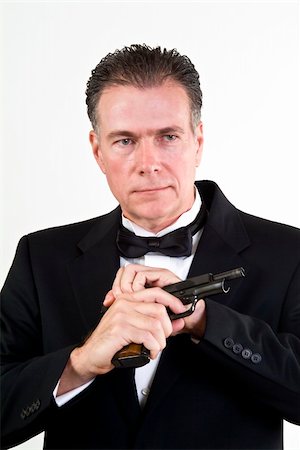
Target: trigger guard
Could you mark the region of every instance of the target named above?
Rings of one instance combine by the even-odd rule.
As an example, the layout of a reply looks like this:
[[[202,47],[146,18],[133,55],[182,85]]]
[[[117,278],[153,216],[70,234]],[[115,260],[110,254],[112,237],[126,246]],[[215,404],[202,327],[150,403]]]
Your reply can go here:
[[[190,308],[187,310],[181,313],[176,314],[174,313],[169,314],[169,316],[171,320],[175,320],[186,317],[190,316],[195,310],[196,306],[197,303],[199,299],[196,297],[195,297],[192,303]]]

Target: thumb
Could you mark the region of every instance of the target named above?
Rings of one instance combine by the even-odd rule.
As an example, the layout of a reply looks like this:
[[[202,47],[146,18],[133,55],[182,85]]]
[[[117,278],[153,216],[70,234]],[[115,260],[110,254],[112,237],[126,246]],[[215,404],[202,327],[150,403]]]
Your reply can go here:
[[[112,290],[110,290],[106,295],[104,300],[103,303],[104,306],[107,307],[111,306],[115,299],[115,297]]]

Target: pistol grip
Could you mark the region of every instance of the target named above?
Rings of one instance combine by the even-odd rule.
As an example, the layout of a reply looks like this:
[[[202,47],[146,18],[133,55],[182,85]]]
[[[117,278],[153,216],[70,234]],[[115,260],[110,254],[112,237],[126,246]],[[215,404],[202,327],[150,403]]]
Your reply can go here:
[[[150,359],[150,353],[148,349],[142,344],[138,344],[132,343],[124,347],[113,356],[112,362],[116,368],[134,368],[141,367],[149,363]]]

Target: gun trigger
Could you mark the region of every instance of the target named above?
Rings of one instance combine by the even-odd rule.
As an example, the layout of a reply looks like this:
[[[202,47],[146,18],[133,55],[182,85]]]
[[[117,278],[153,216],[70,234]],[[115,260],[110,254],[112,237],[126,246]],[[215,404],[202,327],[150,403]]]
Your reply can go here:
[[[198,301],[199,300],[197,296],[195,296],[190,308],[182,313],[180,313],[176,314],[172,313],[169,315],[171,320],[174,320],[186,317],[190,315],[195,311],[196,305]]]

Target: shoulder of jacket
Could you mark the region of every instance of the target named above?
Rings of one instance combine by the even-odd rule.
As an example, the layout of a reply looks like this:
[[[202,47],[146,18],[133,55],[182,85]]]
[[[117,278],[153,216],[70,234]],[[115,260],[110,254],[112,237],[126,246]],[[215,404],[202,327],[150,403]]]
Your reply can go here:
[[[29,242],[44,241],[57,241],[70,240],[79,240],[89,232],[95,225],[99,225],[101,228],[101,224],[105,224],[107,220],[111,220],[111,217],[117,213],[118,208],[100,216],[92,218],[82,221],[72,223],[48,228],[35,231],[22,237],[27,238]]]

